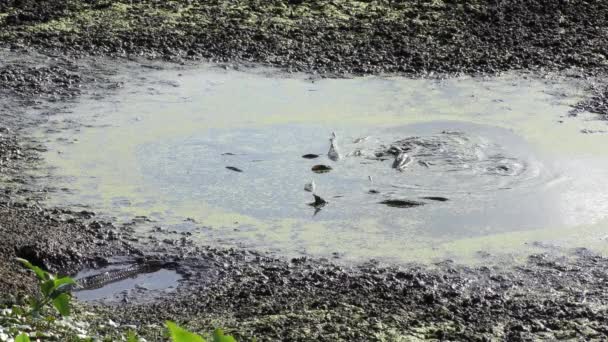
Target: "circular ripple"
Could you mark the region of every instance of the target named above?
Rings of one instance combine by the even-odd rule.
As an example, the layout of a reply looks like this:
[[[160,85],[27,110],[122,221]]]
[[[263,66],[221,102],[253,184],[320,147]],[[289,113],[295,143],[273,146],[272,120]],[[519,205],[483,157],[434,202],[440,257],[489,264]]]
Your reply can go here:
[[[528,155],[511,146],[507,147],[486,137],[479,136],[459,131],[443,131],[436,134],[406,137],[388,144],[381,144],[375,151],[374,156],[367,159],[382,160],[394,158],[400,150],[406,152],[414,159],[414,163],[401,172],[401,176],[393,187],[435,191],[443,191],[474,192],[504,189],[522,188],[534,185],[541,175],[541,164]]]

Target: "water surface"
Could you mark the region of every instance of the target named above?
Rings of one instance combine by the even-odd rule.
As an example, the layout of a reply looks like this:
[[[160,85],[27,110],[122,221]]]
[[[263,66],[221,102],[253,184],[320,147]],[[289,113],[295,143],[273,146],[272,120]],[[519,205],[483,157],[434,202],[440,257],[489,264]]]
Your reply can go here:
[[[542,245],[603,248],[608,211],[608,153],[604,134],[582,134],[581,129],[603,129],[601,122],[567,118],[570,108],[583,94],[575,84],[558,76],[542,80],[529,75],[511,74],[490,78],[459,78],[440,80],[371,77],[337,80],[310,80],[300,76],[287,76],[252,70],[243,72],[203,67],[195,69],[134,72],[123,88],[99,100],[82,100],[71,112],[55,118],[57,122],[76,119],[94,126],[50,135],[48,159],[59,184],[72,191],[53,193],[49,202],[99,208],[120,218],[144,214],[176,229],[191,231],[198,242],[270,250],[282,255],[338,256],[347,260],[382,259],[404,261],[451,257],[464,259],[481,251],[492,254],[516,254]],[[377,158],[375,154],[399,143],[417,145],[413,163],[401,172],[391,168],[393,157]],[[311,207],[312,195],[302,188],[313,179],[317,193],[329,203],[318,211]],[[333,162],[326,156],[331,132],[336,132],[342,159]],[[379,203],[388,200],[420,201],[423,205],[410,208],[395,208]],[[310,168],[318,164],[331,166],[331,172],[314,174]],[[316,159],[305,159],[300,156],[311,153],[321,155]]]

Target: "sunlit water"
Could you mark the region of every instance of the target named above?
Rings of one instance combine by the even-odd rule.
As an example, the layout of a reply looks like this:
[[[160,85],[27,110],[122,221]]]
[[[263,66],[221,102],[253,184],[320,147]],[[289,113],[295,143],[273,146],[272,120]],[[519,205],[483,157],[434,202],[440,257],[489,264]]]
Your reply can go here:
[[[340,255],[343,259],[362,260],[373,258],[402,261],[474,255],[478,251],[493,253],[516,253],[533,241],[573,247],[585,246],[601,249],[608,229],[608,150],[604,149],[608,135],[580,133],[581,128],[604,128],[604,123],[564,117],[583,93],[564,79],[542,80],[515,74],[481,79],[418,80],[372,77],[343,80],[308,80],[299,76],[289,77],[256,71],[238,72],[206,67],[196,69],[135,72],[122,89],[99,100],[82,100],[67,114],[54,118],[58,121],[76,120],[95,126],[48,135],[50,149],[46,156],[59,183],[54,186],[73,190],[51,194],[49,203],[88,206],[122,218],[144,214],[176,229],[191,231],[198,242],[270,250],[282,255]],[[392,168],[393,156],[375,157],[397,142],[417,148],[410,153],[415,160],[401,172]],[[313,197],[303,186],[313,179],[317,193],[329,203],[318,211],[309,205]],[[342,158],[333,162],[327,156],[331,131],[335,131]],[[379,203],[386,200],[406,200],[424,203],[412,208],[394,208]],[[320,163],[333,169],[325,174],[314,174],[310,168]],[[320,154],[318,159],[304,159],[302,154]],[[448,201],[436,201],[428,197],[442,197]],[[229,171],[227,165],[243,171]]]

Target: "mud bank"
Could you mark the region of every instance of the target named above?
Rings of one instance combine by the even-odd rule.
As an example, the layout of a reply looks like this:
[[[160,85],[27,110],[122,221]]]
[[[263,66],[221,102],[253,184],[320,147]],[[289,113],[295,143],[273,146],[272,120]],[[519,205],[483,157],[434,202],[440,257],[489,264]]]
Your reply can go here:
[[[462,1],[315,1],[212,1],[203,3],[187,1],[158,2],[152,1],[86,1],[64,0],[48,3],[30,0],[4,2],[0,9],[0,40],[11,47],[34,46],[64,52],[124,56],[142,55],[172,59],[207,59],[216,61],[265,63],[306,72],[349,74],[364,74],[386,72],[422,73],[429,72],[493,72],[512,69],[531,68],[561,69],[580,66],[588,72],[606,69],[608,52],[608,37],[605,25],[608,6],[604,1],[574,1],[549,3],[534,0],[489,2],[472,0]]]
[[[273,259],[248,252],[208,250],[193,253],[182,263],[194,265],[191,276],[174,296],[149,304],[100,307],[101,311],[110,312],[123,324],[150,325],[159,326],[164,319],[178,319],[201,331],[208,331],[210,326],[219,324],[242,339],[306,341],[310,340],[329,341],[464,340],[468,341],[562,339],[600,339],[608,333],[607,327],[604,285],[608,260],[580,249],[575,258],[568,260],[541,255],[531,256],[526,263],[515,268],[486,267],[468,268],[446,262],[430,266],[388,267],[371,262],[359,267],[340,267],[327,262],[302,258],[288,261]],[[218,280],[209,283],[204,280],[218,276]],[[199,267],[205,259],[208,267]],[[153,329],[147,332],[154,337]]]
[[[189,245],[187,237],[168,236],[162,243],[133,241],[130,228],[95,218],[94,209],[77,212],[43,206],[46,190],[27,171],[39,166],[38,151],[45,147],[26,136],[27,128],[45,121],[75,97],[95,94],[95,89],[121,86],[112,79],[112,68],[73,57],[77,55],[143,56],[175,60],[202,59],[233,63],[253,62],[271,64],[291,70],[340,75],[394,72],[423,75],[429,72],[490,72],[526,68],[553,70],[571,68],[574,76],[602,75],[606,67],[606,4],[602,1],[575,1],[551,4],[533,1],[505,1],[497,5],[475,2],[307,2],[213,2],[203,5],[178,1],[159,4],[150,2],[60,1],[53,4],[35,1],[6,2],[0,4],[0,41],[15,52],[0,59],[0,168],[3,181],[0,199],[0,287],[3,296],[34,291],[33,278],[11,262],[15,256],[25,257],[54,271],[71,273],[85,266],[103,266],[113,255],[132,256],[154,254],[176,263],[183,280],[173,296],[144,303],[130,301],[113,306],[86,304],[86,309],[125,325],[135,324],[141,335],[157,340],[155,333],[164,319],[173,319],[202,332],[220,325],[244,340],[254,336],[259,340],[389,340],[434,339],[469,340],[602,339],[608,335],[606,283],[608,260],[583,249],[568,257],[534,255],[518,266],[468,267],[453,264],[388,266],[374,263],[348,267],[317,259],[276,259],[260,253]],[[579,108],[605,115],[605,88],[598,87],[597,95]]]
[[[283,0],[263,1],[211,1],[203,3],[181,0],[164,3],[155,1],[61,0],[52,3],[27,0],[3,2],[0,6],[0,45],[24,54],[31,49],[42,50],[54,55],[82,56],[86,55],[162,59],[179,62],[200,60],[230,64],[256,63],[325,76],[341,76],[392,73],[420,76],[461,73],[472,74],[531,69],[543,72],[569,69],[574,77],[599,77],[599,83],[593,86],[596,96],[577,108],[606,116],[606,91],[602,81],[608,69],[608,33],[605,26],[608,4],[601,0],[587,1],[581,0],[549,3],[535,0],[514,0],[495,2],[471,0],[457,2],[428,0],[404,1],[375,0],[371,1],[338,0],[329,2],[320,0],[292,1]],[[27,91],[27,81],[35,77],[61,74],[66,68],[59,66],[44,70],[26,70],[27,78],[16,80],[21,92]],[[66,91],[75,94],[79,80],[72,77],[59,77],[71,85]],[[0,80],[15,80],[10,70],[2,70]],[[39,87],[48,87],[54,82],[52,78],[40,82]]]
[[[104,258],[116,253],[128,253],[133,249],[119,240],[106,238],[114,228],[111,223],[97,220],[94,212],[83,210],[77,212],[59,208],[48,208],[43,205],[48,189],[36,180],[40,177],[35,172],[43,163],[39,155],[46,147],[24,133],[30,128],[48,120],[48,116],[69,105],[71,99],[94,86],[102,86],[103,82],[92,82],[98,74],[90,66],[85,83],[76,63],[35,53],[24,55],[1,51],[0,74],[0,116],[0,180],[2,184],[0,194],[0,257],[3,276],[0,285],[3,294],[15,294],[33,291],[35,284],[30,276],[14,262],[14,257],[23,257],[32,260],[50,270],[68,273],[76,271],[85,264],[99,265],[104,263]]]

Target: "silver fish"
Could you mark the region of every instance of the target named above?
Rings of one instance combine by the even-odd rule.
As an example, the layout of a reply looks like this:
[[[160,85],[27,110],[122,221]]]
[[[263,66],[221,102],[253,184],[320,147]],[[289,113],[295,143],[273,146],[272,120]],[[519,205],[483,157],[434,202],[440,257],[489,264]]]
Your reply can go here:
[[[393,163],[392,167],[400,171],[401,171],[406,167],[413,162],[413,160],[408,154],[404,152],[400,152],[396,157]]]
[[[332,132],[332,136],[330,139],[330,146],[329,150],[327,154],[329,159],[333,161],[338,161],[341,157],[337,144],[337,138],[335,132]]]
[[[314,192],[316,187],[314,180],[313,180],[309,183],[305,184],[304,189],[305,191],[310,192]]]

